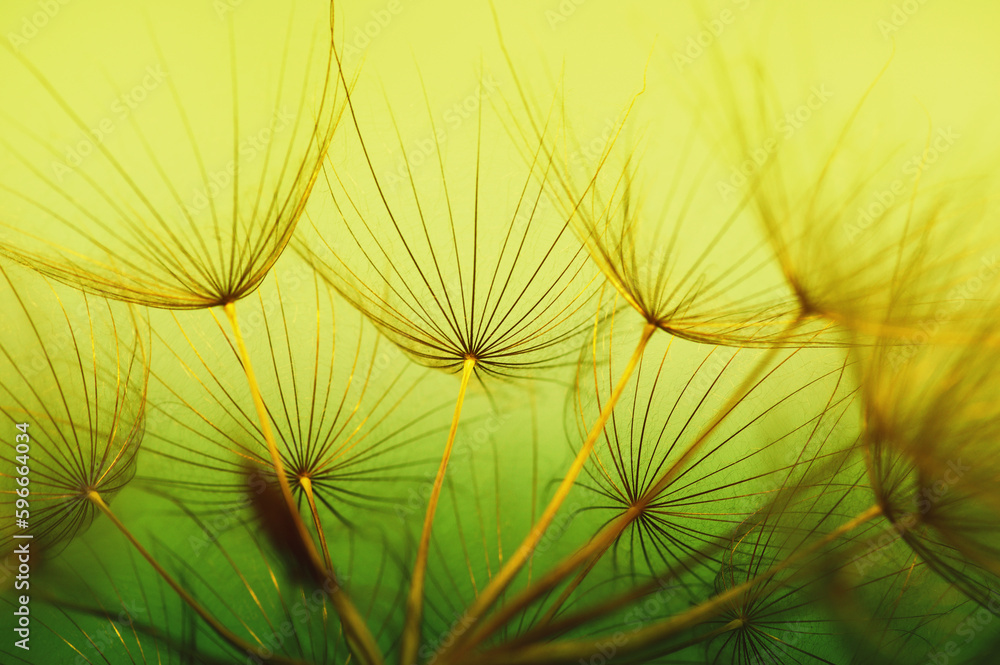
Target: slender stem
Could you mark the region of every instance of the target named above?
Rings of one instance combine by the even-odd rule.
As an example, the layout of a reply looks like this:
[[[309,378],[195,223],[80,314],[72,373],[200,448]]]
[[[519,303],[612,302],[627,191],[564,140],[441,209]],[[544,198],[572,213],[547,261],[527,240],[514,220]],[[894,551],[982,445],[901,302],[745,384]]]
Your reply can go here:
[[[551,606],[537,623],[536,626],[544,626],[554,619],[557,614],[562,608],[564,604],[572,595],[597,564],[607,548],[604,548],[598,552],[594,556],[580,571],[572,581],[567,585],[558,598]]]
[[[749,393],[763,368],[769,364],[778,348],[773,346],[759,361],[756,369],[749,374],[725,405],[716,414],[698,436],[669,468],[663,472],[655,484],[648,490],[619,517],[573,554],[563,560],[538,581],[518,594],[515,598],[487,620],[481,614],[471,615],[472,610],[479,605],[478,600],[467,614],[484,620],[470,621],[463,634],[459,635],[448,651],[466,652],[511,620],[520,611],[541,596],[555,588],[569,575],[579,567],[601,555],[628,526],[642,515],[648,505],[663,489],[683,466],[695,453],[714,430]],[[789,330],[798,325],[798,318],[789,325]]]
[[[240,359],[243,366],[264,437],[284,500],[317,578],[323,579],[324,586],[345,629],[345,634],[350,648],[365,665],[380,665],[383,660],[375,640],[363,619],[338,582],[332,569],[323,563],[311,536],[296,506],[278,449],[275,437],[248,351],[238,323],[234,302],[229,302],[223,307],[232,328]]]
[[[736,618],[714,630],[697,636],[664,650],[657,650],[656,656],[661,657],[670,654],[676,653],[695,645],[711,640],[718,636],[728,632],[741,629],[744,625],[743,619]]]
[[[605,598],[599,603],[591,604],[576,612],[552,620],[548,623],[535,625],[522,632],[512,639],[505,639],[501,646],[514,650],[520,647],[543,641],[550,641],[558,636],[601,620],[645,599],[658,591],[672,593],[673,586],[666,585],[677,578],[672,571],[665,576],[658,577],[637,586],[632,587],[622,594]],[[690,561],[702,561],[709,552],[708,548],[690,555]]]
[[[587,438],[546,508],[527,536],[510,558],[468,609],[452,631],[452,640],[443,640],[449,646],[438,655],[442,658],[451,650],[460,647],[492,605],[507,588],[517,574],[532,555],[576,481],[611,415],[616,404],[641,358],[650,339],[658,327],[652,323],[646,323],[635,349],[599,416],[591,428]]]
[[[766,581],[820,549],[836,539],[882,514],[881,508],[875,504],[808,546],[800,549],[756,577],[729,589],[682,613],[652,624],[630,634],[622,645],[616,642],[616,655],[626,655],[652,647],[716,616],[732,601],[750,589]],[[507,651],[501,652],[498,658],[490,658],[490,654],[481,654],[475,662],[479,665],[526,665],[530,663],[568,664],[589,658],[607,646],[607,638],[602,639],[576,640],[557,643],[544,643],[528,646],[515,652]]]
[[[713,639],[718,636],[732,631],[741,629],[745,624],[744,620],[737,618],[713,630],[696,636],[682,642],[670,645],[669,647],[657,649],[650,657],[662,658],[664,656],[682,651],[691,647]],[[481,660],[477,661],[478,665],[488,665],[495,663],[507,664],[507,654],[517,653],[517,648],[507,649],[502,647],[483,654]]]
[[[311,480],[308,476],[304,476],[299,479],[299,483],[305,494],[309,504],[314,523],[320,542],[320,547],[322,551],[327,569],[332,570],[332,562],[324,532],[315,500]]]
[[[419,647],[423,605],[424,583],[433,522],[449,459],[452,451],[467,388],[476,365],[476,359],[468,356],[464,362],[460,387],[445,449],[437,473],[427,507],[406,605],[406,616],[402,635],[400,661],[402,665],[414,665]]]
[[[282,494],[300,537],[308,552],[311,560],[319,562],[319,556],[312,538],[296,506],[278,449],[269,415],[263,400],[250,357],[241,332],[235,310],[235,303],[231,302],[225,305],[224,309],[233,331],[241,362],[245,371],[255,408],[260,422],[262,434],[266,443]]]
[[[250,655],[259,655],[264,652],[265,646],[255,646],[234,634],[220,622],[210,613],[181,586],[138,541],[130,531],[118,518],[95,489],[87,493],[88,500],[107,516],[154,569],[179,596],[189,606],[223,639],[236,648]],[[288,658],[276,654],[269,657],[272,662],[288,665],[309,665],[304,661]]]

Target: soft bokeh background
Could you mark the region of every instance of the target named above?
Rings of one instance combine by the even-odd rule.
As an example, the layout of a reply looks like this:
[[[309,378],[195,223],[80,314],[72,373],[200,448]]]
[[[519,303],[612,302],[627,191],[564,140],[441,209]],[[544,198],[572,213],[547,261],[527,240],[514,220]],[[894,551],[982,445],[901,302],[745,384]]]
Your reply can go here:
[[[739,161],[739,150],[722,129],[720,71],[744,72],[752,54],[784,108],[794,114],[820,89],[830,94],[788,133],[792,151],[828,146],[884,66],[889,65],[860,114],[853,144],[888,156],[873,192],[909,173],[928,137],[944,130],[956,139],[925,172],[928,182],[978,182],[991,177],[998,139],[996,81],[1000,79],[1000,6],[987,0],[854,0],[821,4],[787,0],[665,1],[643,0],[515,0],[490,4],[457,0],[358,0],[337,5],[337,28],[347,74],[357,77],[355,104],[377,160],[389,189],[409,187],[406,165],[432,180],[436,150],[461,163],[475,155],[478,108],[500,113],[511,136],[529,128],[529,113],[544,118],[555,98],[558,121],[567,129],[566,158],[580,174],[594,171],[634,97],[644,89],[608,163],[617,167],[632,150],[642,155],[643,184],[654,207],[669,175],[689,167],[676,158],[690,132],[699,132],[699,147]],[[580,442],[570,397],[575,370],[570,362],[539,383],[474,388],[457,446],[459,451],[438,524],[441,549],[432,556],[429,621],[434,630],[446,630],[506,552],[518,542]],[[116,90],[143,72],[152,51],[140,11],[119,22],[119,4],[110,0],[18,1],[0,7],[0,33],[68,95],[83,120],[100,119]],[[254,606],[245,598],[226,558],[217,553],[185,563],[189,538],[201,533],[168,502],[130,489],[119,500],[124,520],[205,595],[206,601],[229,618]],[[87,571],[97,587],[110,570],[132,571],[103,594],[109,604],[132,599],[149,622],[180,615],[174,597],[152,598],[164,589],[105,521],[99,519],[67,566]],[[255,28],[274,42],[289,26],[272,22],[261,0],[203,2],[183,20],[154,22],[148,27],[169,50],[169,70],[197,79],[208,59],[229,57],[222,45],[203,46],[198,37],[225,35],[225,16],[256,11]],[[224,75],[183,102],[205,121],[206,146],[224,165],[232,150],[231,136],[209,132],[230,120]],[[51,109],[35,114],[31,99],[3,103],[4,111],[57,147],[74,135],[72,126]],[[381,543],[337,544],[359,586],[377,578],[388,588],[400,584],[398,570],[382,573],[369,566],[386,550]],[[708,191],[700,200],[706,237],[731,202],[711,194],[733,172],[721,156],[703,180]],[[561,525],[538,561],[550,561],[587,537],[601,517]],[[50,663],[65,656],[64,646],[38,624],[31,653],[9,662]],[[354,130],[345,119],[330,157],[343,172],[364,168],[360,153],[345,137]],[[249,46],[238,73],[245,95],[253,99],[255,75],[272,76],[275,71]],[[434,466],[435,438],[415,441],[416,452],[402,458],[413,476],[426,476]],[[500,177],[486,185],[483,206],[504,207],[520,181]],[[265,574],[259,557],[233,525],[231,547],[240,553],[243,569]],[[820,401],[817,397],[775,415],[775,433]],[[7,154],[0,187],[15,191],[25,174]],[[762,234],[750,218],[728,239],[735,244],[759,242]],[[32,219],[20,208],[0,210],[3,223],[31,231]],[[82,645],[80,628],[55,612],[44,620]],[[434,407],[451,399],[458,381],[436,377]],[[230,353],[218,369],[237,389],[242,387],[239,365]],[[217,324],[208,314],[184,320],[192,329],[218,336]],[[108,146],[137,152],[136,138],[124,125]],[[167,168],[176,134],[153,137]],[[161,439],[185,435],[174,423],[154,418]],[[140,457],[138,475],[155,475],[164,459]],[[165,367],[159,372],[183,392],[186,373]],[[498,147],[498,166],[517,173],[518,159]],[[386,619],[380,639],[391,644],[398,621]],[[153,128],[158,106],[150,105],[137,120]],[[241,119],[247,128],[268,124],[269,113]],[[394,545],[408,557],[413,543],[400,533]],[[213,591],[205,581],[220,571],[230,576]],[[494,124],[486,147],[507,141]],[[300,58],[316,57],[297,42],[289,50]],[[413,416],[429,410],[416,402],[399,413]],[[36,30],[24,22],[40,12],[48,16]],[[80,168],[101,175],[100,162],[87,159]],[[500,48],[498,30],[507,47],[517,84]],[[4,332],[3,346],[16,348],[16,334]],[[162,334],[175,344],[186,343],[173,329]],[[816,366],[837,365],[829,356],[815,356]],[[772,118],[776,134],[786,131],[779,114]],[[584,493],[573,497],[572,507],[592,500]],[[48,155],[38,152],[39,168],[49,168]],[[611,352],[619,363],[631,347]],[[404,355],[393,355],[391,363],[409,363]],[[322,3],[302,3],[318,14]],[[626,316],[619,325],[642,324]],[[47,575],[41,562],[32,574]],[[0,96],[8,73],[0,73]]]

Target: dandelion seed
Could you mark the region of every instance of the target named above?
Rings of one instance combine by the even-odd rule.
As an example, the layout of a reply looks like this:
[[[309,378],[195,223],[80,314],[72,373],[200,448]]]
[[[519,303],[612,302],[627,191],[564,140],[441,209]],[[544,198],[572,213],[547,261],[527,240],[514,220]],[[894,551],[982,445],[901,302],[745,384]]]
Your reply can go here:
[[[1000,570],[996,562],[997,533],[993,518],[1000,503],[995,489],[996,469],[993,447],[996,437],[994,374],[995,370],[995,324],[989,323],[970,333],[972,345],[928,346],[916,349],[912,357],[894,364],[899,350],[890,340],[877,346],[866,358],[863,379],[867,427],[865,439],[872,490],[893,530],[928,566],[982,606],[990,604]]]
[[[18,497],[15,470],[26,466],[29,497],[22,508],[29,531],[40,548],[60,549],[91,524],[98,510],[87,499],[93,491],[111,499],[132,480],[144,432],[148,362],[148,334],[137,312],[129,308],[63,288],[26,269],[6,262],[1,265],[3,310],[8,321],[0,347],[1,377],[0,407],[8,431],[15,431],[15,424],[25,423],[24,436],[6,438],[2,452],[4,504],[13,516]],[[26,531],[13,518],[4,522],[5,555],[15,546],[10,534]]]
[[[425,569],[429,549],[431,529],[467,388],[473,376],[518,376],[552,366],[572,348],[569,342],[588,328],[599,281],[564,219],[543,207],[543,182],[552,166],[540,143],[531,163],[518,169],[515,200],[498,208],[489,203],[510,177],[504,157],[512,148],[492,126],[493,118],[485,112],[480,99],[473,154],[458,162],[452,157],[446,162],[439,140],[435,138],[434,163],[419,173],[406,163],[406,187],[396,191],[387,185],[384,167],[376,163],[369,133],[361,125],[352,100],[348,102],[369,179],[363,184],[346,179],[337,165],[328,166],[326,182],[334,209],[327,214],[311,216],[315,240],[303,239],[296,247],[337,291],[368,315],[387,336],[421,364],[462,374],[452,425],[430,497],[416,563],[402,650],[404,662],[410,662],[417,649]],[[423,91],[433,137],[438,137],[427,91]],[[399,149],[406,150],[401,131],[390,111]]]
[[[763,227],[786,282],[798,300],[802,317],[820,317],[858,334],[899,338],[903,344],[930,329],[943,341],[963,339],[963,327],[979,319],[974,307],[964,307],[966,301],[980,300],[996,286],[982,290],[982,279],[993,275],[992,260],[998,240],[982,183],[970,173],[942,182],[925,176],[932,142],[939,136],[929,118],[926,132],[906,138],[913,156],[905,162],[903,176],[889,169],[898,165],[901,148],[884,137],[873,142],[861,128],[863,115],[871,116],[880,79],[892,65],[889,61],[836,129],[833,139],[822,137],[821,127],[810,127],[789,146],[780,141],[768,163],[754,175],[748,190],[751,209]],[[717,64],[721,102],[712,105],[727,112],[723,131],[739,156],[747,154],[764,141],[769,118],[780,114],[782,102],[758,62],[746,76],[737,77],[728,65]],[[970,293],[969,282],[980,285]]]
[[[306,9],[298,5],[279,9],[245,8],[220,20],[201,5],[169,10],[118,7],[106,2],[90,15],[96,23],[66,43],[36,43],[29,54],[18,52],[4,40],[0,56],[10,77],[3,107],[3,169],[12,175],[0,189],[8,241],[2,253],[57,279],[102,296],[164,308],[203,308],[233,302],[254,290],[289,240],[318,172],[343,105],[331,74],[335,65],[329,8]],[[258,30],[261,20],[273,27],[266,33]],[[61,64],[58,71],[45,60],[54,58]],[[149,35],[140,47],[134,35]],[[179,16],[185,17],[183,30],[176,25]],[[92,74],[105,70],[104,81]]]

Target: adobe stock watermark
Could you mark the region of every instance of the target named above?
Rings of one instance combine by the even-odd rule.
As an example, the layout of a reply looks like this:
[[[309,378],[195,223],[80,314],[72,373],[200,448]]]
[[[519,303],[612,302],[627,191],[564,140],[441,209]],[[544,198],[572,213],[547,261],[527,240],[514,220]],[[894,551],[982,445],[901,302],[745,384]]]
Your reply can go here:
[[[122,644],[121,633],[112,625],[132,625],[136,619],[145,613],[145,608],[134,601],[130,602],[122,599],[121,610],[116,616],[108,616],[108,622],[103,625],[100,631],[89,631],[87,641],[93,648],[95,654],[102,655],[116,644]],[[84,665],[94,662],[81,652],[73,662],[73,665]]]
[[[676,67],[681,71],[692,65],[709,49],[719,40],[729,27],[736,23],[741,13],[745,13],[752,6],[752,0],[731,0],[732,7],[727,7],[721,10],[715,17],[703,21],[699,32],[689,36],[684,45],[673,52],[673,60]]]
[[[511,416],[507,413],[500,415],[491,413],[483,424],[477,427],[470,437],[465,431],[460,429],[449,464],[451,471],[450,476],[453,480],[458,472],[459,467],[457,463],[460,459],[467,457],[474,457],[476,452],[485,444],[492,439],[493,434],[500,430],[504,424]],[[395,513],[400,522],[404,524],[410,516],[424,512],[434,487],[436,476],[436,470],[425,472],[425,479],[421,481],[419,489],[411,487],[404,502],[396,505]]]
[[[93,303],[87,295],[81,299],[72,311],[76,319],[68,324],[64,319],[63,323],[45,331],[42,339],[28,357],[26,349],[22,349],[22,357],[18,359],[18,367],[26,380],[45,380],[36,378],[38,374],[65,371],[63,363],[56,361],[54,371],[51,358],[62,359],[66,363],[71,358],[76,359],[76,348],[88,348],[98,339],[107,343],[107,348],[96,347],[98,357],[114,366],[117,364],[115,348],[119,341],[99,336],[110,331],[93,327]],[[63,305],[67,314],[71,312],[70,304],[64,300]],[[111,318],[116,321],[121,314],[115,314]],[[87,320],[88,325],[81,325],[81,320]],[[100,355],[106,351],[110,354],[108,356]]]
[[[561,25],[565,23],[576,13],[579,8],[585,4],[589,0],[561,0],[558,4],[545,10],[544,15],[552,31],[554,31]]]
[[[892,11],[888,17],[881,18],[876,22],[876,26],[884,39],[889,40],[892,35],[902,29],[920,10],[929,0],[903,0],[905,1],[892,5]]]
[[[804,428],[808,433],[808,440],[802,445],[789,445],[781,449],[779,457],[786,468],[792,468],[800,465],[807,466],[812,462],[821,458],[825,448],[836,434],[842,422],[841,418],[837,417],[827,412],[825,412],[819,416],[809,420]]]
[[[69,174],[82,165],[85,159],[92,154],[117,130],[121,123],[129,118],[167,78],[168,73],[163,70],[160,64],[147,66],[141,79],[134,85],[117,96],[109,105],[109,113],[89,129],[88,133],[73,144],[64,149],[64,161],[53,160],[51,166],[54,174],[61,183]]]
[[[950,290],[941,305],[937,307],[932,315],[920,321],[918,332],[912,334],[907,342],[893,347],[887,359],[893,370],[898,369],[900,365],[914,356],[920,347],[931,341],[940,331],[943,325],[952,320],[960,309],[1000,273],[996,255],[981,258],[979,272]]]
[[[621,125],[621,119],[608,116],[599,134],[595,135],[588,141],[581,143],[580,147],[570,155],[570,161],[579,165],[584,166],[597,163],[604,154],[611,139]]]
[[[256,331],[264,328],[268,321],[282,316],[281,309],[282,293],[298,293],[313,278],[313,273],[308,264],[296,263],[282,267],[278,279],[279,289],[270,290],[263,292],[258,290],[260,306],[247,307],[237,313],[237,319],[241,330],[244,337],[252,339],[255,335]]]
[[[260,645],[246,652],[246,665],[262,665],[273,658],[287,641],[291,639],[297,643],[299,639],[296,621],[302,625],[318,612],[326,610],[328,598],[345,582],[349,581],[349,575],[342,572],[336,580],[332,577],[326,577],[322,584],[318,585],[308,594],[308,589],[303,589],[301,593],[297,593],[295,602],[285,607],[287,618],[279,625],[272,624],[273,630],[267,635],[263,635],[259,641]]]
[[[821,630],[822,623],[805,619],[799,622],[792,620],[786,621],[780,625],[769,623],[767,634],[769,639],[768,643],[759,645],[757,652],[749,655],[747,662],[753,665],[786,665],[797,660],[795,656],[801,653],[806,653],[803,647],[812,637],[807,627],[812,625]],[[720,662],[717,657],[716,662]]]
[[[400,0],[389,0],[382,8],[371,10],[369,19],[362,24],[356,26],[342,48],[342,56],[347,57],[357,57],[370,46],[372,42],[380,36],[389,26],[395,18],[403,12],[404,6]]]
[[[241,6],[246,0],[213,0],[212,6],[218,18],[221,20],[225,19],[227,15],[233,12]]]
[[[886,548],[920,523],[922,517],[926,515],[960,482],[962,478],[972,467],[966,464],[960,458],[947,461],[940,478],[930,485],[920,488],[915,497],[915,509],[886,524],[881,535],[868,541],[868,546],[865,551],[852,559],[858,574],[863,576],[867,570],[883,559]]]
[[[927,653],[926,665],[952,665],[959,662],[970,662],[968,661],[959,661],[958,657],[964,647],[973,642],[979,634],[989,626],[1000,613],[1000,597],[995,590],[990,589],[987,603],[978,607],[975,611],[958,623],[954,630],[954,634],[965,639],[960,640],[949,640],[938,649]]]
[[[425,643],[420,647],[418,654],[422,662],[430,663],[434,661],[440,652],[448,648],[454,643],[458,636],[463,635],[477,621],[474,617],[463,615],[456,615],[449,627],[439,633],[437,637],[433,640]]]
[[[237,523],[241,521],[241,512],[250,506],[253,500],[250,492],[259,496],[267,487],[267,481],[259,473],[253,472],[247,478],[248,491],[241,500],[233,503],[210,520],[203,524],[202,534],[198,536],[190,535],[188,541],[192,551],[192,557],[196,558],[200,556],[202,551],[218,540],[219,536]]]
[[[207,209],[213,200],[234,183],[237,171],[241,164],[247,164],[256,159],[258,155],[266,153],[269,145],[277,135],[283,132],[292,124],[294,118],[283,108],[275,112],[270,125],[241,140],[237,148],[237,157],[231,159],[225,167],[208,173],[205,182],[195,188],[187,204],[183,206],[183,212],[188,215],[200,213]]]
[[[579,665],[605,665],[611,662],[618,654],[619,650],[627,644],[632,638],[651,622],[661,618],[664,610],[669,602],[676,596],[678,587],[668,584],[662,579],[657,579],[659,589],[654,593],[649,594],[641,603],[636,605],[624,615],[623,622],[630,627],[626,630],[617,631],[603,641],[597,643],[595,651],[589,659],[579,658]]]
[[[480,106],[499,90],[499,84],[491,74],[485,74],[473,91],[444,110],[441,119],[443,124],[435,124],[435,133],[413,142],[408,149],[404,147],[404,153],[397,161],[396,167],[385,179],[385,183],[393,186],[408,185],[410,181],[410,172],[422,166],[433,156],[448,139],[448,133],[445,126],[453,131],[458,129],[469,120],[477,117]]]
[[[902,174],[885,187],[874,193],[867,203],[858,208],[856,221],[844,227],[848,242],[852,243],[875,222],[882,218],[893,206],[898,201],[908,193],[911,185],[927,168],[937,162],[944,153],[948,152],[961,136],[951,126],[937,130],[926,151],[909,157],[902,165]]]
[[[713,347],[700,364],[685,390],[697,400],[712,393],[717,396],[725,397],[737,387],[738,379],[746,369],[750,358],[744,353],[739,353],[728,350],[724,347]]]
[[[37,0],[36,5],[37,9],[30,14],[22,17],[20,28],[15,32],[8,32],[7,37],[8,41],[15,50],[20,50],[39,34],[61,11],[63,7],[69,4],[73,0]]]
[[[717,182],[717,189],[723,201],[726,201],[748,183],[753,176],[776,154],[782,142],[790,139],[810,121],[816,113],[833,97],[833,93],[827,88],[826,84],[818,84],[810,88],[810,94],[803,103],[785,113],[775,121],[774,134],[766,139],[756,148],[751,151],[741,163],[733,167],[728,178]]]

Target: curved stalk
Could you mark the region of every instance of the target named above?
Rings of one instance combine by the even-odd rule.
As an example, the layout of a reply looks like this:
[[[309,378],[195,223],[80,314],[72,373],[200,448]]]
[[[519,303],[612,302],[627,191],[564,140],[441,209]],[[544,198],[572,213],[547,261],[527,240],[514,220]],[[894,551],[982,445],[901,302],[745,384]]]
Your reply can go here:
[[[657,649],[654,655],[658,658],[671,654],[677,653],[691,647],[713,639],[718,636],[732,631],[741,629],[745,623],[742,619],[736,618],[718,628],[663,649]],[[507,653],[517,654],[516,650],[503,651],[499,649],[497,651],[485,653],[482,661],[476,661],[482,665],[493,663],[501,663],[505,665],[508,661],[504,660]]]
[[[308,476],[304,476],[299,479],[299,483],[305,493],[309,506],[315,528],[319,538],[320,545],[327,570],[333,570],[332,561],[320,518],[313,491],[311,480]]]
[[[849,520],[812,544],[797,551],[754,578],[731,588],[686,611],[640,629],[629,635],[623,644],[616,644],[616,655],[622,655],[639,651],[671,638],[716,616],[733,600],[750,589],[766,581],[845,534],[883,514],[880,506],[874,505]],[[559,643],[546,643],[532,645],[514,652],[501,652],[497,658],[491,658],[489,654],[482,654],[476,658],[477,665],[525,665],[539,663],[554,665],[561,663],[569,664],[589,658],[607,646],[607,637],[603,639],[577,640]]]
[[[464,637],[470,636],[469,630],[474,628],[500,595],[504,592],[517,574],[532,555],[576,481],[612,413],[615,406],[639,362],[652,335],[658,327],[650,322],[645,325],[635,349],[597,420],[592,426],[587,438],[549,503],[525,539],[458,622],[452,633],[454,640],[450,642],[452,648],[461,647]],[[452,649],[446,649],[439,655],[443,657]]]
[[[556,616],[567,601],[597,564],[600,559],[607,550],[607,546],[595,554],[591,560],[587,563],[566,587],[557,599],[540,619],[537,624],[538,627],[547,626]]]
[[[260,422],[262,434],[265,440],[284,500],[316,576],[324,581],[323,586],[331,600],[344,628],[350,649],[364,665],[380,665],[383,660],[375,640],[361,616],[342,588],[332,570],[323,563],[310,534],[296,506],[277,446],[269,415],[263,400],[250,357],[238,323],[234,302],[229,302],[223,307],[232,328],[239,356],[245,372],[256,411]]]
[[[320,559],[311,535],[308,531],[296,506],[280,455],[267,410],[263,400],[250,357],[239,326],[235,310],[235,303],[231,302],[225,305],[224,310],[232,328],[240,359],[244,369],[253,401],[261,426],[261,431],[270,455],[273,469],[275,471],[281,492],[299,535],[308,552],[310,559],[317,563]]]
[[[183,601],[197,613],[199,617],[209,625],[215,633],[232,646],[250,655],[258,655],[263,652],[263,647],[257,647],[234,634],[220,622],[180,585],[138,541],[126,526],[122,523],[96,490],[91,490],[86,497],[89,501],[110,519],[135,548]],[[276,654],[269,657],[272,662],[284,665],[310,665],[304,661],[288,658]]]
[[[416,661],[417,651],[419,647],[423,605],[424,583],[433,522],[446,470],[452,450],[468,385],[476,365],[476,359],[468,356],[464,361],[460,387],[445,449],[437,472],[425,515],[421,536],[406,604],[406,616],[401,641],[401,650],[400,661],[402,665],[413,665]]]
[[[454,632],[454,643],[440,655],[451,653],[459,654],[467,652],[508,622],[522,610],[541,596],[555,588],[576,569],[601,555],[627,527],[641,515],[650,501],[657,496],[683,466],[697,451],[710,434],[749,393],[761,370],[771,361],[778,348],[773,346],[759,362],[756,370],[750,373],[727,403],[706,426],[701,433],[671,466],[663,472],[657,482],[619,518],[610,524],[586,544],[561,562],[538,581],[521,592],[487,621],[483,621],[495,596],[485,603],[485,590],[465,614],[464,632]],[[801,322],[801,317],[793,320],[788,329],[793,329]],[[620,380],[615,392],[624,388],[624,381]]]

